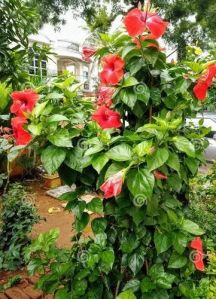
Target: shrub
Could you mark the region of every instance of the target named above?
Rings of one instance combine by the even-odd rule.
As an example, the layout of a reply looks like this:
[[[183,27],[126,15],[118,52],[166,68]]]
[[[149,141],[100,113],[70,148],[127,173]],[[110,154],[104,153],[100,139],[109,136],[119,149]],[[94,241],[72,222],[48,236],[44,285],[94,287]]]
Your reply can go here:
[[[185,215],[191,220],[195,219],[198,224],[205,229],[206,235],[210,238],[216,243],[216,225],[215,221],[216,207],[216,162],[210,170],[208,174],[200,174],[190,182],[191,190],[189,204],[185,211]]]
[[[0,248],[0,269],[6,269],[13,270],[19,267],[24,263],[23,256],[23,250],[29,242],[28,234],[31,230],[33,225],[38,222],[39,218],[36,209],[29,199],[27,194],[24,189],[20,184],[16,183],[11,185],[7,193],[2,197],[1,208],[0,238],[1,239]]]
[[[89,298],[106,299],[135,299],[202,298],[206,296],[209,280],[202,274],[205,270],[204,251],[200,236],[205,233],[197,224],[185,217],[184,210],[189,198],[189,182],[197,173],[200,164],[204,161],[203,154],[206,144],[204,137],[207,131],[201,125],[197,128],[185,127],[186,120],[202,108],[200,101],[204,101],[208,90],[216,74],[216,65],[193,64],[192,66],[167,63],[165,54],[161,52],[156,39],[165,32],[167,23],[154,13],[135,9],[128,14],[124,22],[129,35],[124,32],[119,32],[111,36],[106,34],[100,34],[100,46],[95,55],[100,58],[101,66],[100,78],[101,82],[97,104],[89,122],[84,121],[81,129],[77,132],[72,116],[66,122],[66,127],[62,131],[62,118],[49,116],[49,120],[45,117],[47,108],[35,119],[33,110],[28,128],[34,136],[33,124],[40,128],[41,123],[47,125],[45,132],[36,130],[41,146],[41,160],[47,170],[51,173],[57,170],[66,182],[73,179],[78,185],[77,191],[64,194],[63,199],[68,201],[67,208],[76,215],[74,226],[76,233],[73,242],[70,257],[62,269],[63,277],[59,278],[56,272],[59,266],[50,267],[51,273],[42,277],[39,286],[47,293],[51,288],[56,297],[79,299]],[[88,189],[97,190],[98,195],[87,204],[81,197]],[[90,222],[94,236],[85,239],[83,231]],[[97,217],[91,218],[87,211],[97,213]],[[50,118],[55,120],[55,124],[50,124]],[[146,29],[151,32],[151,41]],[[35,110],[39,111],[40,106],[36,105]],[[195,253],[196,260],[192,258]]]

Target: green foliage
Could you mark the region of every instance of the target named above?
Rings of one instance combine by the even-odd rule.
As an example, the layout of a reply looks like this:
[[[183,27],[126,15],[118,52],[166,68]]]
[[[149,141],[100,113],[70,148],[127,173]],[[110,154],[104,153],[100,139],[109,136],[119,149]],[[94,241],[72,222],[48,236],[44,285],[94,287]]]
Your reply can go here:
[[[30,125],[28,127],[29,130],[38,141],[47,140],[45,146],[41,151],[41,160],[46,171],[51,174],[61,168],[66,168],[72,173],[75,171],[81,172],[83,168],[81,164],[84,153],[85,145],[82,144],[82,137],[88,134],[86,127],[88,118],[93,109],[91,101],[87,98],[83,98],[79,95],[79,91],[81,84],[76,81],[74,76],[71,76],[67,71],[64,74],[56,78],[49,80],[46,84],[40,85],[35,89],[41,94],[41,99],[39,103],[32,112]],[[79,143],[80,147],[71,149]]]
[[[196,219],[196,221],[200,226],[204,228],[209,238],[216,242],[216,229],[215,216],[216,210],[215,206],[216,198],[216,168],[215,163],[210,170],[208,174],[199,175],[191,181],[191,189],[189,205],[185,212],[188,218],[192,219]]]
[[[109,53],[117,53],[125,60],[124,77],[117,86],[112,101],[114,110],[120,113],[123,124],[120,129],[103,129],[88,119],[92,109],[88,101],[87,108],[75,94],[72,77],[60,82],[54,81],[55,92],[47,86],[42,93],[41,102],[35,107],[28,127],[39,143],[42,162],[50,173],[58,169],[60,175],[69,185],[75,181],[77,189],[62,196],[67,203],[66,209],[75,215],[74,227],[77,233],[74,238],[69,261],[57,264],[65,269],[56,274],[56,268],[50,264],[51,272],[40,280],[38,286],[47,292],[53,292],[57,298],[61,296],[77,299],[92,298],[158,298],[205,298],[209,280],[201,273],[197,273],[191,259],[191,250],[189,244],[194,237],[204,235],[204,230],[193,220],[187,219],[184,213],[189,197],[189,180],[197,174],[199,165],[204,161],[203,152],[207,145],[205,135],[209,132],[201,125],[197,128],[185,125],[185,119],[191,117],[202,109],[202,105],[191,95],[194,82],[199,73],[186,64],[179,65],[167,64],[165,54],[148,47],[149,41],[142,42],[142,47],[138,49],[126,34],[116,33],[111,36],[100,33],[102,47],[96,52],[99,58]],[[97,198],[87,204],[81,197],[88,191],[97,191],[108,178],[114,180],[117,173],[123,174],[122,192],[118,196],[103,200],[103,207]],[[92,237],[83,238],[83,231],[89,224],[92,229]],[[161,172],[168,178],[161,181],[157,178],[155,171]],[[103,213],[92,219],[87,210]],[[188,81],[183,77],[189,72]]]
[[[43,59],[50,53],[50,49],[46,46],[40,47],[34,43],[31,47],[32,49],[30,52],[29,35],[33,33],[37,33],[39,26],[40,17],[35,8],[31,8],[25,4],[23,0],[0,0],[0,21],[1,25],[0,32],[0,81],[4,82],[8,85],[11,84],[13,88],[18,88],[24,83],[29,81],[30,77],[28,72],[29,62],[35,53],[39,54],[39,59]],[[4,101],[1,101],[1,104],[8,104]],[[0,105],[0,113],[2,107]]]
[[[23,250],[29,242],[28,234],[31,230],[33,225],[38,222],[39,218],[36,210],[34,206],[28,198],[27,194],[24,189],[21,185],[17,183],[10,186],[9,190],[6,194],[2,196],[1,209],[0,237],[1,238],[0,251],[0,269],[14,270],[21,266],[24,262],[23,255]]]
[[[17,275],[16,276],[9,278],[9,280],[5,283],[2,285],[0,285],[0,292],[3,292],[8,289],[14,286],[20,282],[21,282],[21,278],[22,280],[21,276]]]

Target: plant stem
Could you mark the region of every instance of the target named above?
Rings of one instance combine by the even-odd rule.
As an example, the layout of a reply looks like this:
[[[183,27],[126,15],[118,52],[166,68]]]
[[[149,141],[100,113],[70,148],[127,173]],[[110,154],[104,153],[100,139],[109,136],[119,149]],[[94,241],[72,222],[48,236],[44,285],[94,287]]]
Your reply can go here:
[[[149,112],[149,123],[151,123],[152,119],[152,114],[153,112],[152,105],[150,105]]]

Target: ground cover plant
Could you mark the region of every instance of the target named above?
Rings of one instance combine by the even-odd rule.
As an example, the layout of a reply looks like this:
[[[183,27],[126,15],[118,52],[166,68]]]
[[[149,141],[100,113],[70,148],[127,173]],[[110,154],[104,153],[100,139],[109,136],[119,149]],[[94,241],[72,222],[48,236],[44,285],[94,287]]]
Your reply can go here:
[[[10,186],[8,192],[1,197],[0,208],[1,219],[0,222],[0,237],[1,241],[0,246],[0,269],[9,270],[14,270],[18,268],[24,264],[24,255],[23,251],[25,247],[29,244],[30,240],[28,235],[31,231],[33,225],[39,221],[39,217],[37,213],[36,209],[33,204],[28,197],[26,191],[19,183],[15,183]]]
[[[58,171],[67,184],[77,183],[77,191],[64,194],[62,199],[68,201],[67,208],[76,215],[74,226],[77,233],[74,238],[69,258],[58,261],[52,257],[52,245],[45,247],[45,255],[51,271],[42,276],[38,284],[45,292],[54,292],[56,298],[140,299],[193,298],[206,298],[208,292],[209,280],[204,274],[206,265],[205,245],[202,241],[203,229],[193,221],[185,217],[184,211],[189,199],[189,180],[196,175],[198,168],[204,161],[203,152],[207,145],[204,137],[210,131],[201,125],[197,128],[185,126],[186,118],[192,117],[201,109],[216,74],[216,65],[214,61],[207,64],[192,65],[167,64],[166,57],[159,45],[158,40],[165,32],[168,25],[156,12],[147,5],[143,8],[132,9],[124,18],[125,31],[119,32],[113,35],[100,34],[101,46],[97,49],[91,49],[91,55],[99,58],[101,67],[98,97],[94,113],[87,109],[88,113],[82,119],[81,115],[86,104],[75,96],[71,79],[61,83],[55,82],[54,87],[62,92],[47,94],[31,106],[32,97],[25,101],[25,106],[21,97],[15,112],[23,121],[19,126],[15,125],[17,145],[24,146],[37,141],[40,145],[41,160],[46,170],[50,173]],[[34,259],[38,251],[41,255],[43,236],[33,246],[27,256]],[[82,200],[82,195],[89,190],[96,191],[98,195],[88,204]],[[86,239],[81,234],[90,221],[94,236]],[[43,265],[37,262],[34,270],[43,273]],[[97,213],[97,217],[92,220],[86,210]],[[45,237],[54,241],[57,235],[53,232]],[[26,138],[20,139],[24,129]],[[87,122],[89,111],[92,117]]]

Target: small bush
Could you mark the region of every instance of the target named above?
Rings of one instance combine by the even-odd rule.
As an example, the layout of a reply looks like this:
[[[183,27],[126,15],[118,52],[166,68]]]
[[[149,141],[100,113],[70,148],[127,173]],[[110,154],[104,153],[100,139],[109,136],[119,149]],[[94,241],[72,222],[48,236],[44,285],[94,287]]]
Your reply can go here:
[[[191,181],[191,189],[189,205],[186,211],[186,216],[192,220],[194,220],[206,231],[206,235],[216,243],[216,224],[215,220],[216,208],[216,162],[208,174],[199,175]]]
[[[27,193],[21,185],[16,183],[16,184],[11,185],[7,194],[3,196],[1,206],[1,212],[0,235],[1,242],[0,245],[0,269],[14,270],[24,263],[23,254],[23,250],[25,246],[29,243],[28,234],[31,230],[34,224],[38,222],[39,218],[36,209],[32,203],[29,199]]]

